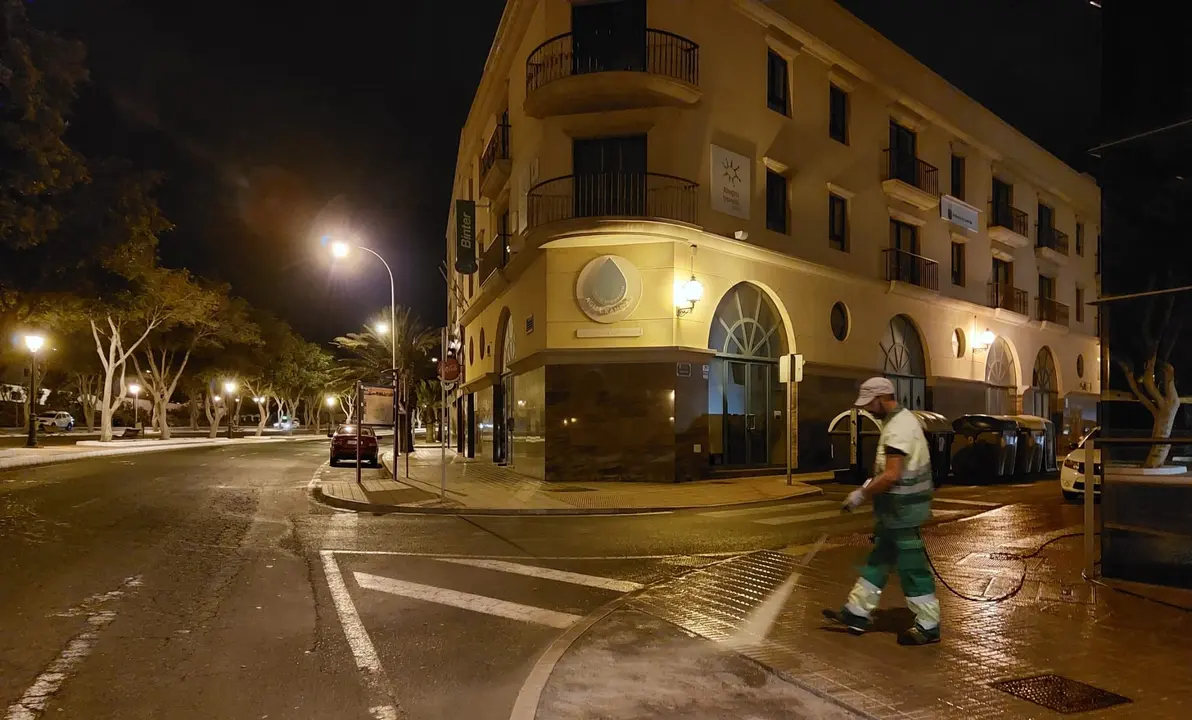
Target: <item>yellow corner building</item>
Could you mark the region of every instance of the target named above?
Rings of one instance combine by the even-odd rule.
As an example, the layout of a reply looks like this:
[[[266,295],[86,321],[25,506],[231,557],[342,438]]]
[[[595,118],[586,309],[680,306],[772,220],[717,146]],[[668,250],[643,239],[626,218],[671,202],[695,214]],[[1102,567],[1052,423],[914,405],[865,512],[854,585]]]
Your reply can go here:
[[[955,418],[967,413],[1040,415],[1071,437],[1087,420],[1099,389],[1100,364],[1094,308],[1100,197],[1095,181],[1065,165],[830,0],[508,0],[460,141],[447,246],[452,277],[451,322],[459,334],[464,378],[455,395],[466,452],[547,481],[624,480],[670,482],[784,469],[788,447],[799,471],[843,467],[828,438],[829,422],[850,406],[860,380],[881,373],[896,382],[902,404]],[[794,354],[803,371],[788,393],[780,378],[781,359]]]

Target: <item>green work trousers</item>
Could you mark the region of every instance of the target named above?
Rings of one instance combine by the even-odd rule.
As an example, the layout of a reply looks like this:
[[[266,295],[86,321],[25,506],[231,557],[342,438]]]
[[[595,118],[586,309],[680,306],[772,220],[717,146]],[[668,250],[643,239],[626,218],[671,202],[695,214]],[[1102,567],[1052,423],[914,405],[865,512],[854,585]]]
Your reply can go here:
[[[897,568],[903,592],[918,624],[927,631],[938,627],[940,618],[939,604],[935,594],[934,578],[928,562],[924,545],[917,528],[890,529],[878,525],[875,532],[875,543],[857,582],[850,593],[845,608],[855,615],[868,618],[879,602],[881,593],[892,569]]]

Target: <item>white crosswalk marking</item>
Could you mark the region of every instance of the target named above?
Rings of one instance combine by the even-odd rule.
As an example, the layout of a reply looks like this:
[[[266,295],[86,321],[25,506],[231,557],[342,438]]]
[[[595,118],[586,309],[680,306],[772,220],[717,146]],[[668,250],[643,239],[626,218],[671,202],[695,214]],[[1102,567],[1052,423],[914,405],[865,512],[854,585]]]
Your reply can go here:
[[[564,571],[546,567],[527,565],[505,561],[488,559],[454,558],[439,558],[439,561],[557,581],[620,592],[630,592],[643,588],[641,584],[634,582]]]
[[[753,520],[754,523],[770,525],[783,525],[835,518],[849,517],[838,509],[814,513],[808,513]],[[871,507],[859,507],[851,513],[855,516],[873,512]]]
[[[355,571],[354,576],[360,587],[399,596],[515,620],[540,624],[560,629],[566,628],[580,620],[580,616],[497,599],[475,594],[378,576]]]
[[[751,515],[772,513],[804,508],[829,506],[830,505],[839,505],[839,501],[829,500],[821,500],[791,504],[785,504],[716,511],[697,513],[701,516],[723,518],[742,517]]]

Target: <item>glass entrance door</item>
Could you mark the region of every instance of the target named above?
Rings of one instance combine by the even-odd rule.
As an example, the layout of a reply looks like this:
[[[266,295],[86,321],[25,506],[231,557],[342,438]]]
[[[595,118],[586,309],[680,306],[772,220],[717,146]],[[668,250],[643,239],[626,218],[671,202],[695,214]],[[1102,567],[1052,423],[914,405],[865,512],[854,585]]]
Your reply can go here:
[[[776,368],[772,364],[741,361],[726,361],[722,365],[725,374],[723,383],[724,403],[724,439],[725,459],[727,465],[742,467],[771,465],[771,391],[775,383]]]

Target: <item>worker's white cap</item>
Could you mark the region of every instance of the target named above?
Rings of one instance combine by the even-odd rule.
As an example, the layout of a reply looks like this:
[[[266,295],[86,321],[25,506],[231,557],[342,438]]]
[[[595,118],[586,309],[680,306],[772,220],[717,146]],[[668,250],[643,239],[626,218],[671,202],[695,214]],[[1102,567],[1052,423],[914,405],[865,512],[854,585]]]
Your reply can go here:
[[[893,383],[885,377],[874,377],[867,380],[861,385],[858,398],[853,405],[860,407],[867,405],[875,398],[888,395],[892,396],[896,394]]]

